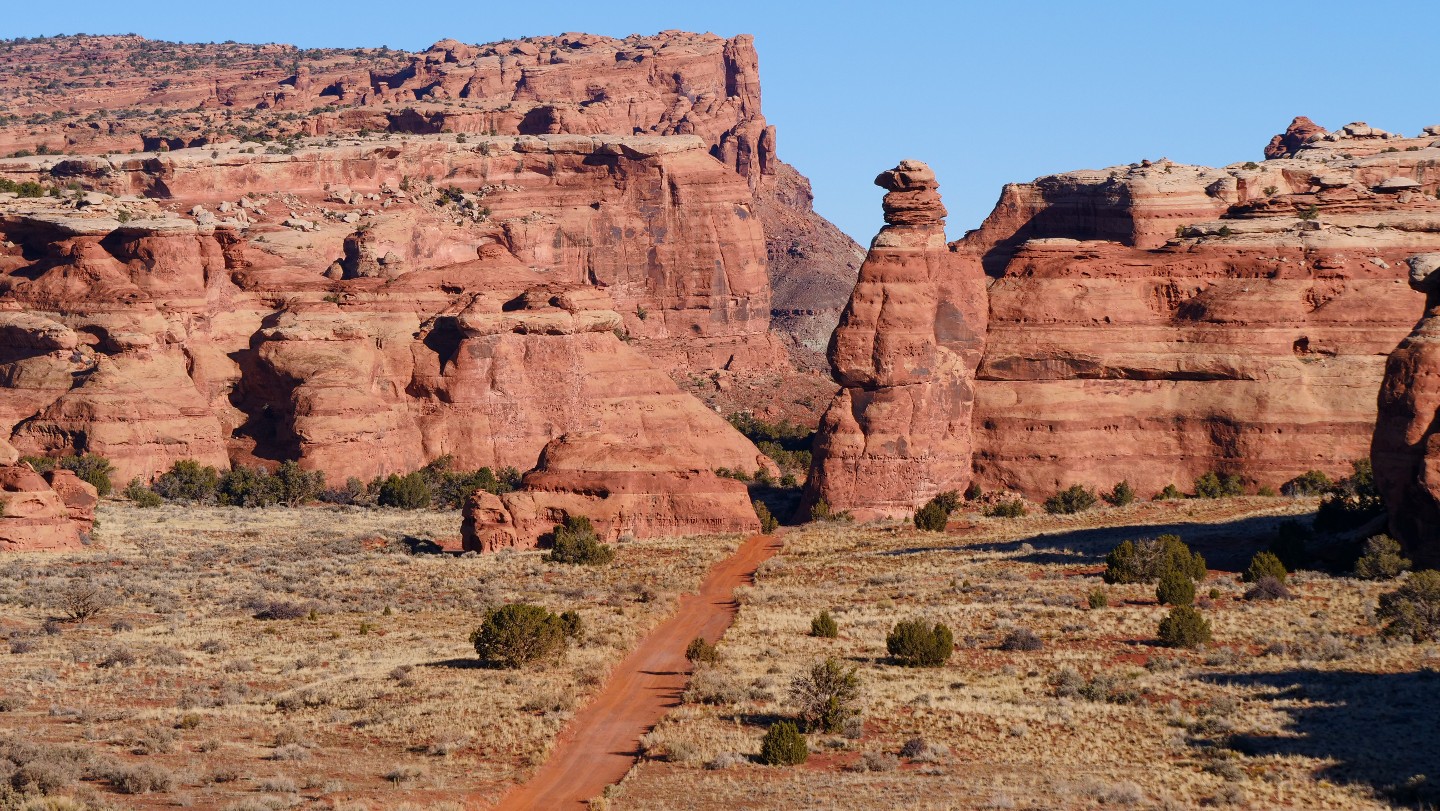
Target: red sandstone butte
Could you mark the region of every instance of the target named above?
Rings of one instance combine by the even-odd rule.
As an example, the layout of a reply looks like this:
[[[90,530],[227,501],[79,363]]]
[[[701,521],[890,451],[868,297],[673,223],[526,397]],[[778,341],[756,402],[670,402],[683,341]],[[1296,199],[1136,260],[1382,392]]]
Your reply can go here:
[[[835,511],[851,511],[859,517],[906,514],[940,491],[965,489],[971,474],[971,416],[974,399],[974,373],[984,348],[986,313],[985,281],[979,260],[951,253],[945,245],[944,210],[934,173],[924,163],[907,160],[876,178],[876,184],[887,190],[883,203],[886,225],[873,240],[828,351],[834,377],[841,389],[821,420],[802,509],[824,500]]]
[[[81,548],[92,527],[97,496],[94,487],[76,478],[70,471],[60,471],[50,475],[49,481],[26,463],[0,465],[0,533],[0,551],[24,552],[29,551],[61,551]]]
[[[1404,138],[1361,124],[1351,124],[1303,144],[1293,157],[1211,168],[1158,160],[1050,176],[1005,187],[992,215],[950,248],[982,262],[991,280],[987,346],[977,374],[974,420],[975,473],[980,485],[1045,497],[1075,482],[1104,489],[1123,479],[1147,496],[1172,482],[1184,488],[1208,470],[1239,474],[1251,488],[1277,486],[1310,469],[1348,475],[1351,461],[1368,456],[1385,358],[1414,325],[1422,309],[1416,297],[1405,295],[1406,257],[1440,249],[1440,176],[1427,168],[1440,157],[1440,136]]]
[[[1425,295],[1425,314],[1410,333],[1389,356],[1378,400],[1378,417],[1371,452],[1376,483],[1387,509],[1391,535],[1404,545],[1419,569],[1440,567],[1440,253],[1421,254],[1409,259],[1411,287]]]

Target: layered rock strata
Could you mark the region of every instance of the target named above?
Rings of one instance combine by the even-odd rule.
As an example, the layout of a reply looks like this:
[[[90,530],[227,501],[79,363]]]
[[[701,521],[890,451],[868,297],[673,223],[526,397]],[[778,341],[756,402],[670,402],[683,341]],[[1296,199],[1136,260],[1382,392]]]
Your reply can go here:
[[[895,169],[882,173],[874,182],[888,191],[883,202],[886,225],[873,240],[852,293],[827,350],[833,374],[841,389],[821,420],[802,510],[823,500],[835,511],[852,511],[859,517],[906,514],[938,492],[965,489],[971,474],[971,417],[974,400],[974,373],[985,346],[986,296],[984,275],[977,259],[950,253],[945,244],[944,209],[934,173],[923,162],[903,161]]]
[[[96,490],[67,471],[60,471],[43,477],[26,463],[0,465],[0,552],[61,551],[81,548],[88,539],[94,520],[94,507],[97,501]]]
[[[1389,356],[1378,400],[1378,416],[1371,452],[1376,483],[1386,507],[1392,536],[1401,541],[1419,568],[1440,568],[1440,252],[1413,256],[1409,262],[1411,287],[1425,295],[1425,313],[1412,331]]]
[[[991,277],[988,345],[978,373],[975,415],[975,476],[986,488],[1009,487],[1040,498],[1076,482],[1105,489],[1124,478],[1146,496],[1172,482],[1185,488],[1207,470],[1237,473],[1253,488],[1278,485],[1312,468],[1340,476],[1368,452],[1385,358],[1416,321],[1421,305],[1396,290],[1406,284],[1406,257],[1440,247],[1439,137],[1402,138],[1359,123],[1329,133],[1293,127],[1282,147],[1291,157],[1213,168],[1177,164],[1164,159],[1095,171],[1074,172],[1006,186],[986,223],[950,246],[954,253],[981,261]]]

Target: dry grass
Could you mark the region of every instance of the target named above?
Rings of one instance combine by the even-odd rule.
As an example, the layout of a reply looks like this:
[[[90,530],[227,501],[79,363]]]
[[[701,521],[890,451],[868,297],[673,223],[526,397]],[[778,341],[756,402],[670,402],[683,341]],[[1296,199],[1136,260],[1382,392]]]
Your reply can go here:
[[[1225,501],[1148,504],[1071,516],[957,520],[946,535],[918,533],[908,526],[813,525],[788,533],[783,553],[762,567],[754,587],[742,590],[740,618],[720,644],[721,662],[698,676],[687,700],[651,733],[653,761],[639,765],[609,799],[614,809],[827,808],[1194,808],[1211,806],[1369,809],[1438,798],[1434,766],[1440,759],[1433,719],[1440,713],[1440,654],[1435,647],[1382,642],[1370,618],[1376,595],[1393,586],[1305,572],[1291,577],[1295,600],[1247,603],[1235,572],[1284,517],[1313,510],[1313,502],[1251,498]],[[1174,651],[1154,645],[1161,609],[1150,585],[1104,586],[1099,577],[1105,553],[1120,539],[1176,531],[1206,554],[1214,570],[1198,593],[1220,593],[1203,611],[1214,625],[1214,643],[1202,651]],[[794,714],[785,690],[794,675],[829,654],[859,665],[864,687],[864,728],[849,735],[810,735],[811,762],[794,770],[762,767],[725,753],[756,754],[765,723]],[[883,639],[894,621],[917,616],[943,621],[955,630],[956,654],[940,669],[909,669],[889,663]],[[836,641],[808,636],[812,616],[829,609],[841,628]],[[1004,651],[1001,640],[1019,628],[1034,632],[1044,645],[1036,651]],[[1090,611],[1085,595],[1100,587],[1110,607]],[[890,760],[917,736],[922,757]]]
[[[642,634],[672,610],[677,594],[694,588],[706,568],[735,548],[735,538],[636,541],[620,545],[615,564],[600,569],[544,563],[539,552],[470,556],[423,553],[458,531],[458,513],[324,509],[135,508],[108,502],[101,507],[97,546],[79,554],[7,556],[0,561],[0,708],[0,739],[40,745],[37,764],[77,752],[86,762],[62,768],[50,794],[76,796],[94,805],[224,807],[443,807],[492,797],[543,759],[555,734]],[[467,638],[485,605],[520,600],[581,612],[586,631],[561,664],[526,672],[479,668]],[[101,584],[111,605],[84,623],[53,622],[58,594],[79,581]],[[118,767],[154,771],[130,776],[129,795]],[[282,619],[255,619],[264,610]]]

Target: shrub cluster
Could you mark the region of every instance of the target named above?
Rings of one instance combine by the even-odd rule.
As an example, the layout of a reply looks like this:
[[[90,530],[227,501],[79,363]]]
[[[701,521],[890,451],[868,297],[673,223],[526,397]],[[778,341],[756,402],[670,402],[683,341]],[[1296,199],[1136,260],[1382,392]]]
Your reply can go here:
[[[1297,520],[1286,520],[1279,525],[1276,537],[1269,547],[1269,551],[1278,558],[1287,570],[1292,571],[1302,568],[1310,563],[1311,557],[1309,542],[1312,537],[1312,532]]]
[[[808,748],[804,737],[794,723],[789,721],[778,721],[770,726],[762,740],[759,760],[762,764],[775,766],[804,764],[808,758]]]
[[[838,625],[827,610],[823,610],[812,619],[810,635],[819,638],[838,638]]]
[[[1016,518],[1026,516],[1028,511],[1022,498],[1014,498],[993,504],[985,509],[983,514],[988,517]]]
[[[1321,496],[1335,484],[1326,473],[1318,470],[1311,470],[1282,484],[1280,490],[1282,495],[1293,497]]]
[[[1352,462],[1352,474],[1333,484],[1323,495],[1314,523],[1316,529],[1327,532],[1342,532],[1361,526],[1382,513],[1384,509],[1374,478],[1373,469],[1369,458]]]
[[[755,500],[752,505],[760,524],[761,533],[768,535],[773,533],[779,527],[779,522],[763,501]]]
[[[1072,514],[1091,509],[1097,504],[1097,498],[1095,492],[1079,484],[1074,484],[1052,496],[1044,502],[1044,508],[1047,513],[1054,514]]]
[[[945,491],[932,498],[915,513],[913,521],[918,530],[934,532],[943,532],[947,525],[951,514],[958,508],[960,499],[957,491]]]
[[[1195,481],[1195,494],[1197,498],[1214,499],[1240,496],[1244,494],[1244,490],[1240,478],[1233,474],[1222,475],[1212,471],[1204,474]]]
[[[1168,570],[1175,568],[1197,582],[1205,580],[1207,572],[1206,562],[1202,556],[1194,552],[1176,535],[1163,535],[1153,539],[1143,539],[1139,541],[1125,540],[1107,555],[1105,572],[1103,578],[1106,583],[1121,584],[1155,582]]]
[[[696,637],[688,644],[685,654],[688,661],[695,664],[714,664],[718,662],[720,657],[718,647],[714,644],[709,642],[702,637]]]
[[[1380,596],[1376,616],[1386,622],[1383,633],[1390,637],[1409,637],[1414,643],[1440,641],[1440,571],[1426,570],[1411,574],[1397,591],[1384,593]]]
[[[545,560],[560,563],[583,565],[605,565],[612,561],[615,553],[614,549],[600,541],[588,517],[567,515],[562,524],[555,526],[552,531],[553,544]]]
[[[1377,580],[1393,579],[1411,568],[1412,562],[1403,555],[1403,549],[1398,542],[1386,535],[1378,535],[1367,540],[1362,554],[1355,564],[1355,576],[1362,579]]]
[[[571,639],[579,634],[581,627],[579,615],[571,611],[558,615],[542,607],[524,603],[512,603],[487,612],[481,624],[471,635],[470,639],[479,658],[500,667],[517,668],[536,662],[556,660],[563,655]]]
[[[1135,501],[1137,497],[1133,488],[1128,482],[1128,480],[1123,480],[1115,485],[1109,493],[1102,495],[1103,500],[1112,506],[1119,507],[1127,506]]]
[[[1247,569],[1242,575],[1244,582],[1255,583],[1266,577],[1272,578],[1284,584],[1288,576],[1288,572],[1277,556],[1267,551],[1261,551],[1254,555]]]
[[[836,657],[828,657],[794,679],[790,686],[789,697],[798,709],[800,717],[808,732],[840,732],[848,720],[858,715],[860,684],[856,666],[846,666]]]
[[[1158,631],[1159,640],[1170,647],[1191,648],[1207,643],[1211,640],[1211,625],[1197,609],[1189,605],[1179,605],[1172,608],[1168,615],[1161,621]]]
[[[947,662],[953,651],[953,635],[948,626],[938,622],[931,624],[920,618],[898,622],[887,636],[886,643],[888,653],[896,659],[899,664],[912,667],[938,667]]]
[[[726,418],[738,431],[754,442],[759,450],[774,461],[784,475],[793,479],[795,475],[803,476],[808,472],[812,459],[812,448],[815,432],[784,419],[777,423],[769,423],[748,413],[735,413]]]

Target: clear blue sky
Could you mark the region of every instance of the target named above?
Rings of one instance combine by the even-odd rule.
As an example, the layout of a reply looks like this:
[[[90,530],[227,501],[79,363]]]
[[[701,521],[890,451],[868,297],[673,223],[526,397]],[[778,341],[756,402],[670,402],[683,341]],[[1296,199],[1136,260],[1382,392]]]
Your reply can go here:
[[[925,160],[936,169],[950,213],[949,232],[953,239],[984,219],[1005,182],[1029,180],[1043,174],[1157,158],[1214,165],[1261,158],[1261,148],[1296,115],[1305,114],[1330,129],[1355,120],[1411,135],[1440,119],[1435,67],[1440,4],[1432,0],[1349,2],[1101,2],[831,2],[594,2],[453,2],[316,2],[263,0],[171,6],[75,0],[45,3],[14,2],[0,18],[0,37],[77,33],[129,33],[182,41],[286,42],[308,47],[379,45],[416,50],[449,36],[469,43],[574,30],[614,36],[671,29],[754,34],[760,55],[765,114],[778,127],[780,156],[814,181],[817,210],[865,244],[880,224],[879,193],[870,180],[903,157]]]

